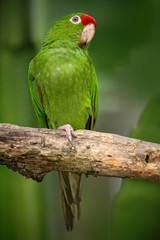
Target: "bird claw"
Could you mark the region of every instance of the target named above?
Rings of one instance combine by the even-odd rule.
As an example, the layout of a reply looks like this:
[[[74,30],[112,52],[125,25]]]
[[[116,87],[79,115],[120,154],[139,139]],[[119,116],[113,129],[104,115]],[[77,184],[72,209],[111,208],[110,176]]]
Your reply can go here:
[[[58,130],[62,130],[66,131],[67,135],[68,138],[71,143],[72,141],[72,136],[75,137],[75,134],[73,129],[71,125],[69,124],[65,124],[67,125],[63,125],[57,128]]]

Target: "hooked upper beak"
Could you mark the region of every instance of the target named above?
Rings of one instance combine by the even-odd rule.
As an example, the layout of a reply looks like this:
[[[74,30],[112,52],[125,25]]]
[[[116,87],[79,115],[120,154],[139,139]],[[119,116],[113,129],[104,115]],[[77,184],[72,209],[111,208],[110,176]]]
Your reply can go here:
[[[91,23],[89,24],[88,24],[84,27],[80,36],[79,42],[79,46],[81,46],[85,44],[87,44],[93,39],[95,32],[95,25]]]

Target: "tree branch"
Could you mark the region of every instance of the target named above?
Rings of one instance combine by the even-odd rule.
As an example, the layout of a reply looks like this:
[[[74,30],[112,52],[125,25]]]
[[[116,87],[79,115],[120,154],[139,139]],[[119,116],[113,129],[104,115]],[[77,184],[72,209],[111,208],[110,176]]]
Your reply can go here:
[[[78,130],[75,132],[76,136],[71,144],[67,139],[64,131],[45,129],[37,129],[6,124],[0,124],[0,165],[5,165],[15,171],[17,171],[28,178],[31,178],[37,181],[42,181],[43,177],[49,172],[54,170],[59,171],[68,171],[82,174],[98,176],[107,176],[116,177],[137,179],[160,182],[160,144],[146,142],[113,134],[103,133],[92,131],[82,130]]]

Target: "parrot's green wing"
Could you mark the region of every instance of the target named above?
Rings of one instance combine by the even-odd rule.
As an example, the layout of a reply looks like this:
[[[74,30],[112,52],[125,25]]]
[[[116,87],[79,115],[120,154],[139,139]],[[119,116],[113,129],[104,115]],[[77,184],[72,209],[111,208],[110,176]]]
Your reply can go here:
[[[42,99],[41,90],[39,86],[37,84],[35,80],[35,78],[33,74],[32,73],[32,60],[29,66],[29,69],[28,74],[29,84],[31,96],[35,111],[39,121],[41,127],[46,128],[48,128],[47,117],[44,111]]]
[[[91,80],[92,78],[91,85],[91,112],[90,114],[85,128],[89,130],[92,130],[94,127],[96,122],[98,110],[98,84],[96,75],[95,70],[95,69],[91,60],[92,59],[89,59],[91,68]]]

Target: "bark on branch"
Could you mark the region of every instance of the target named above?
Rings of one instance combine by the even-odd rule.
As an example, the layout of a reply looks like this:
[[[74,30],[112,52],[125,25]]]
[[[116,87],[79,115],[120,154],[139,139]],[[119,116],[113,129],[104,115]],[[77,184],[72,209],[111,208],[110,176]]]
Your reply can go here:
[[[18,172],[26,177],[31,178],[37,181],[42,181],[43,177],[49,172],[54,170],[59,171],[68,171],[82,174],[98,176],[107,176],[116,177],[137,179],[160,182],[160,144],[146,142],[113,134],[103,133],[92,131],[82,130],[78,130],[75,132],[76,136],[73,140],[72,144],[68,141],[64,132],[59,130],[37,129],[6,124],[0,124],[0,165],[5,165],[13,170]]]

